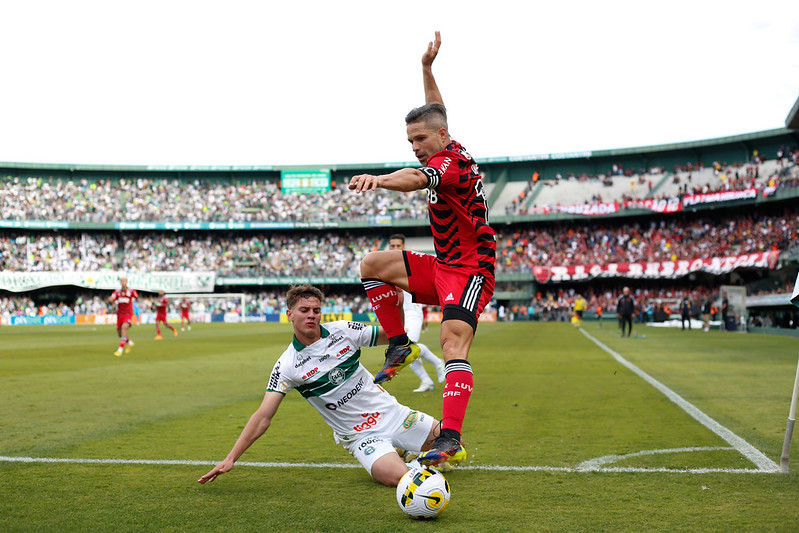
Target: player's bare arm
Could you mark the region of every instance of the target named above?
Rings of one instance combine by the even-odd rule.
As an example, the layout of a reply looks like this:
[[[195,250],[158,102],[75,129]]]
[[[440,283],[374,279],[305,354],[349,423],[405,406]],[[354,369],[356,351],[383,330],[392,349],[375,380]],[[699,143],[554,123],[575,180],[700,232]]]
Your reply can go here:
[[[272,419],[276,413],[284,395],[276,392],[267,391],[260,407],[251,417],[227,457],[210,471],[197,481],[201,484],[214,481],[219,475],[231,471],[236,460],[260,437],[264,434],[269,427]]]
[[[422,59],[423,73],[423,80],[426,104],[437,103],[444,105],[443,100],[432,72],[432,65],[438,53],[441,43],[440,32],[436,31],[434,41],[430,42],[427,49],[423,55]]]
[[[375,190],[379,188],[389,190],[404,192],[408,192],[426,188],[428,184],[427,176],[418,169],[410,168],[404,168],[388,174],[382,175],[376,175],[364,174],[353,176],[348,186],[349,189],[358,193]]]

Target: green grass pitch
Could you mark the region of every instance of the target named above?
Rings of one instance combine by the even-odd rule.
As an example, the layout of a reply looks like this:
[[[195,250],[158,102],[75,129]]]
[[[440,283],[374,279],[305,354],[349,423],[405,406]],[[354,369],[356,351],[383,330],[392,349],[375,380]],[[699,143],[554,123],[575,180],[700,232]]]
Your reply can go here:
[[[481,323],[470,355],[476,382],[463,432],[469,458],[463,467],[446,475],[452,487],[452,503],[435,524],[414,521],[401,514],[393,490],[377,485],[332,438],[332,432],[296,391],[288,395],[270,429],[241,459],[238,467],[206,486],[195,481],[226,455],[248,418],[260,402],[273,363],[292,338],[288,326],[271,324],[195,324],[192,331],[155,342],[153,326],[135,326],[130,333],[137,344],[130,355],[115,358],[116,334],[112,326],[1,327],[0,336],[0,531],[473,531],[795,531],[799,522],[799,443],[793,448],[790,474],[769,472],[698,419],[567,323]],[[799,352],[799,338],[637,327],[638,338],[621,338],[614,322],[586,323],[586,332],[763,456],[778,465]],[[402,402],[439,418],[442,392],[412,393],[419,380],[407,369],[386,387]],[[381,366],[382,348],[365,349],[363,363],[374,372]],[[437,352],[439,330],[434,324],[421,340]]]

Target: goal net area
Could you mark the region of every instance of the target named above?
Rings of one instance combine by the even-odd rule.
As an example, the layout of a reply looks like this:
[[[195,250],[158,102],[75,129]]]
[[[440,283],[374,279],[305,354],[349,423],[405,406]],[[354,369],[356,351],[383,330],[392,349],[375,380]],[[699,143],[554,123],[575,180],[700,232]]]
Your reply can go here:
[[[170,300],[166,319],[170,322],[180,322],[181,318],[180,302],[185,298],[191,305],[189,313],[189,318],[192,323],[223,322],[233,323],[242,321],[247,308],[247,295],[243,293],[171,293],[164,295]],[[140,318],[140,324],[155,323],[155,312],[144,312]]]

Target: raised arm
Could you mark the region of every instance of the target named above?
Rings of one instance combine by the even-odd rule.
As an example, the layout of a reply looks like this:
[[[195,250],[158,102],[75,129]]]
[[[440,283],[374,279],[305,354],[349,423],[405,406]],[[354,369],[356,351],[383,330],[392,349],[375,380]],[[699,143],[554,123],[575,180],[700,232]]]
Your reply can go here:
[[[232,469],[236,461],[258,438],[264,434],[270,425],[273,417],[277,411],[284,395],[277,392],[267,391],[259,409],[252,415],[227,457],[210,471],[197,481],[202,484],[215,480],[218,475],[228,472]]]
[[[432,72],[432,64],[438,53],[441,44],[440,31],[435,31],[435,40],[429,43],[427,49],[423,55],[422,59],[423,73],[423,80],[426,104],[437,103],[444,105],[443,100]]]
[[[367,174],[357,175],[352,177],[348,188],[358,193],[374,190],[378,188],[404,192],[408,192],[426,188],[428,184],[428,179],[426,175],[418,169],[410,168],[404,168],[385,175],[373,175]]]

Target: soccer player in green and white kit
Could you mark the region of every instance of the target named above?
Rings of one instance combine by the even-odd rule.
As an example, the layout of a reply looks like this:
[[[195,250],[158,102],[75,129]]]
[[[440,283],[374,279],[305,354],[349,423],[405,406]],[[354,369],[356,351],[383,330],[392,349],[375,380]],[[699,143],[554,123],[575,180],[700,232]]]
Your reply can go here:
[[[227,457],[197,481],[203,484],[232,469],[236,460],[268,429],[286,393],[295,388],[318,411],[333,430],[335,440],[354,456],[377,482],[394,487],[409,468],[394,448],[419,451],[428,450],[439,433],[440,423],[431,416],[402,405],[380,386],[373,383],[374,377],[360,362],[361,348],[388,343],[388,338],[382,328],[355,322],[341,321],[321,324],[321,303],[325,298],[319,289],[310,285],[292,286],[287,294],[287,316],[293,327],[295,337],[273,367],[262,403],[249,420]]]

